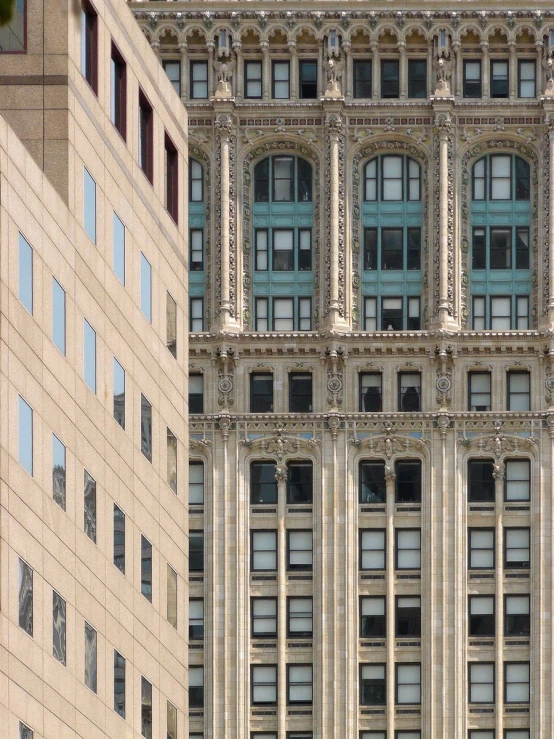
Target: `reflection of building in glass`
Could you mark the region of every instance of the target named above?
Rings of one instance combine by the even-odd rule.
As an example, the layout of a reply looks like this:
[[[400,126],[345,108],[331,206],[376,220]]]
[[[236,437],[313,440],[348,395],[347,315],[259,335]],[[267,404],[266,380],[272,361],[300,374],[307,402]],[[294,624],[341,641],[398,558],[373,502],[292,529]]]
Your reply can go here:
[[[0,28],[0,52],[12,52],[23,51],[25,48],[25,20],[26,0],[16,0],[13,17],[10,23]]]

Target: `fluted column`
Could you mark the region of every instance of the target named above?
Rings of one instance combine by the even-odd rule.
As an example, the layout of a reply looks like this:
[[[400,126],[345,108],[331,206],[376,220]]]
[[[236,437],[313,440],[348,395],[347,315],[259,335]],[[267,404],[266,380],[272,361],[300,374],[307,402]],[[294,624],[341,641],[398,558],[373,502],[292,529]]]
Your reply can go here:
[[[326,75],[324,74],[323,63],[323,46],[320,42],[318,53],[317,77],[317,81],[318,97],[320,98],[324,95],[326,86]]]
[[[262,51],[262,88],[263,100],[270,100],[270,68],[269,45],[267,41],[260,42],[260,47]]]
[[[343,89],[346,99],[351,100],[353,95],[353,63],[351,51],[351,42],[344,42],[343,47],[345,54],[346,63],[345,66],[345,77],[343,85]]]
[[[453,288],[451,283],[454,279],[453,248],[450,231],[453,226],[451,222],[453,215],[453,207],[450,190],[449,152],[452,121],[450,107],[437,114],[435,122],[439,143],[439,169],[438,176],[439,198],[439,293],[438,320],[441,327],[453,327],[455,323],[451,314],[453,310]]]
[[[298,97],[298,64],[297,47],[295,41],[289,41],[288,46],[290,54],[290,98],[295,101]]]
[[[208,98],[212,97],[214,93],[214,71],[213,62],[215,46],[215,42],[209,42],[206,44],[208,52]]]
[[[395,476],[393,464],[389,461],[385,466],[386,488],[386,595],[386,710],[387,736],[394,737],[395,711],[395,662],[394,658],[395,650],[395,594],[394,539]]]
[[[554,328],[554,111],[548,117],[549,159],[549,180],[550,184],[549,193],[549,230],[548,237],[549,259],[549,294],[548,317],[550,328]]]
[[[517,66],[517,57],[516,53],[517,45],[517,41],[508,41],[509,53],[509,95],[510,99],[514,99],[518,97]]]
[[[481,41],[482,57],[481,76],[482,74],[482,99],[488,99],[490,96],[490,70],[489,49],[489,45],[488,41]]]
[[[278,709],[278,736],[285,736],[287,711],[286,675],[287,649],[287,617],[286,606],[287,584],[286,557],[286,528],[285,524],[286,516],[286,465],[279,463],[276,468],[276,475],[278,491],[278,570],[277,579],[278,601],[278,691],[277,699]]]
[[[496,521],[495,556],[496,560],[495,601],[495,619],[496,623],[495,652],[495,692],[496,714],[496,736],[503,737],[503,721],[504,707],[503,684],[503,602],[504,594],[503,579],[504,575],[503,560],[504,556],[503,547],[503,540],[504,536],[503,527],[504,485],[505,467],[503,463],[495,463],[493,475],[495,482],[495,515]]]
[[[181,73],[180,79],[181,95],[181,99],[183,102],[188,100],[189,90],[189,74],[188,51],[188,46],[187,42],[181,42],[179,45],[179,49],[181,53]]]
[[[243,68],[242,45],[240,42],[234,42],[233,47],[236,57],[236,64],[234,78],[234,93],[237,102],[242,102],[244,94]]]
[[[542,40],[536,42],[535,45],[537,54],[536,65],[536,94],[539,98],[543,93],[544,89],[543,80],[543,72],[542,65],[544,49],[544,44]]]
[[[427,96],[430,97],[434,94],[435,88],[435,77],[433,67],[433,40],[429,40],[427,46]]]
[[[461,53],[461,41],[455,41],[452,43],[455,59],[455,66],[453,74],[454,89],[452,90],[452,94],[461,98],[463,97],[463,61]]]
[[[396,45],[399,51],[399,99],[406,99],[407,95],[407,73],[406,50],[406,46],[405,42],[400,42]]]
[[[380,44],[376,40],[370,42],[370,47],[372,54],[372,99],[379,99],[380,95],[380,81],[379,70],[380,72],[378,49]]]

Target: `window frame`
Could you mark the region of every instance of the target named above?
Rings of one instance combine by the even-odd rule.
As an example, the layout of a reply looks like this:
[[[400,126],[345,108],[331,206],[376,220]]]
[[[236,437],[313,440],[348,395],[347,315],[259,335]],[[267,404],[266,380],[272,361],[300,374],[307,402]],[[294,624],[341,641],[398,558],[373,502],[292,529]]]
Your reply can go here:
[[[288,375],[289,397],[289,413],[313,413],[313,372],[289,372]],[[297,392],[295,394],[295,382],[308,382],[309,380],[310,390],[309,394],[305,393],[301,394]],[[309,398],[309,402],[306,402],[307,408],[299,408],[295,407],[299,402],[301,406],[303,398]]]
[[[530,371],[524,370],[508,370],[506,379],[507,381],[506,387],[507,391],[507,410],[512,411],[527,412],[531,410],[531,375]],[[528,391],[525,393],[518,391],[511,390],[511,380],[517,376],[525,376],[528,380]],[[527,396],[528,401],[527,404],[527,408],[523,409],[512,408],[513,396],[519,397],[522,396]]]
[[[122,54],[115,43],[112,38],[111,47],[111,56],[110,60],[111,70],[111,101],[110,118],[112,123],[124,141],[126,141],[127,127],[127,64]]]
[[[318,79],[319,75],[318,64],[318,60],[311,58],[300,58],[298,61],[298,100],[317,100],[318,96]],[[315,67],[315,81],[303,79],[303,71],[309,66],[307,65]],[[313,94],[304,94],[304,86],[314,86]]]
[[[530,692],[531,688],[531,679],[530,660],[508,660],[503,662],[504,692],[503,701],[505,705],[526,705],[530,703],[531,696]],[[528,678],[527,683],[519,681],[512,681],[508,682],[508,672],[510,667],[517,666],[527,666]],[[527,684],[527,689],[528,695],[527,700],[521,701],[508,700],[509,687],[513,685],[524,685]]]
[[[403,413],[422,412],[422,371],[414,371],[402,370],[397,372],[398,394],[398,410]],[[407,410],[403,409],[403,398],[406,394],[406,390],[402,393],[402,388],[415,387],[411,385],[407,386],[403,386],[402,383],[403,378],[407,376],[414,376],[419,375],[419,382],[418,405],[418,409]]]
[[[314,553],[313,540],[313,529],[286,529],[286,564],[287,572],[313,572],[313,557]],[[294,547],[296,548],[291,548],[291,540],[293,540],[295,534],[299,534],[310,535],[311,548],[309,549]],[[310,563],[306,564],[303,560],[300,564],[295,564],[291,563],[292,555],[296,553],[302,555],[303,559],[309,552],[310,556]]]
[[[313,595],[306,596],[303,595],[299,596],[287,596],[286,604],[287,612],[286,610],[287,618],[287,638],[313,638]],[[310,631],[295,631],[291,630],[291,615],[293,612],[291,610],[291,601],[307,601],[311,601],[311,617],[312,627]],[[306,614],[302,618],[307,619]],[[300,611],[294,613],[301,613]]]
[[[391,58],[384,57],[379,60],[380,88],[380,95],[381,99],[399,99],[400,95],[400,61],[399,57]],[[387,69],[396,70],[395,79],[385,80],[385,69]],[[385,95],[383,91],[388,86],[390,87],[390,91]]]
[[[164,137],[165,169],[165,206],[167,211],[177,225],[179,221],[179,160],[177,148],[166,131]]]
[[[395,706],[399,706],[422,705],[422,677],[421,662],[395,662]],[[399,695],[400,687],[407,686],[413,686],[418,684],[419,688],[419,700],[415,702],[399,702]],[[419,668],[419,682],[417,683],[399,682],[399,675],[402,668],[407,667],[417,667]]]
[[[289,60],[275,59],[271,61],[271,100],[290,100],[291,96],[291,68]],[[286,82],[288,87],[288,95],[276,97],[275,93],[276,87],[276,83],[283,83]],[[276,79],[275,74],[278,65],[282,66],[284,70],[285,66],[288,71],[287,79]]]
[[[279,566],[277,529],[250,529],[250,573],[265,573],[277,573]],[[275,561],[275,567],[271,569],[255,567],[255,555],[260,552],[273,552],[273,556]],[[273,535],[272,536],[274,543],[274,549],[254,549],[254,541],[257,534]]]
[[[203,574],[205,567],[205,535],[203,529],[191,529],[189,532],[189,573],[196,573]],[[194,550],[191,548],[193,537],[197,542],[197,548]],[[191,568],[191,562],[193,562],[198,559],[198,564]],[[199,541],[202,545],[201,550],[198,546]]]
[[[387,667],[386,663],[372,662],[361,662],[359,665],[359,684],[360,688],[359,701],[360,706],[387,706]],[[383,676],[382,682],[372,684],[378,685],[383,698],[373,702],[363,701],[363,691],[364,687],[363,668],[366,667],[377,667],[382,668]]]
[[[189,598],[188,621],[188,640],[198,643],[204,641],[205,618],[204,597],[196,597],[194,598]],[[193,603],[202,603],[202,617],[201,626],[198,626],[199,619],[195,617],[191,620],[191,611],[190,604]],[[202,635],[195,635],[194,629],[202,628]],[[191,623],[192,620],[195,623]]]
[[[385,528],[360,528],[358,537],[359,541],[358,546],[359,568],[358,566],[359,572],[385,572],[387,569],[387,533]],[[364,549],[363,546],[364,533],[369,532],[382,534],[383,542],[382,549]],[[363,558],[363,553],[366,552],[382,552],[383,567],[373,567],[370,568],[362,566]]]
[[[422,613],[421,600],[421,595],[405,594],[395,594],[395,621],[394,626],[395,634],[395,638],[420,639],[422,635],[421,630]],[[401,621],[400,606],[400,600],[413,600],[418,598],[419,602],[419,616],[415,617],[417,628],[411,633],[400,633],[399,625]],[[411,617],[404,616],[404,620]]]
[[[395,529],[395,571],[420,571],[422,562],[422,545],[421,528],[409,527],[411,528],[397,527]],[[419,550],[419,566],[413,567],[399,567],[399,552],[415,552]],[[419,549],[407,548],[403,547],[399,549],[399,540],[403,533],[413,533],[416,532],[419,534]]]
[[[190,60],[189,75],[189,100],[193,101],[198,100],[209,100],[209,64],[207,59],[196,59],[194,58]],[[201,68],[205,69],[205,79],[194,80],[194,71]],[[196,95],[196,86],[201,83],[206,85],[205,86],[206,95]]]
[[[139,167],[150,183],[153,184],[154,174],[153,132],[154,126],[154,114],[153,107],[143,90],[139,86],[138,107],[139,111],[138,142],[139,147],[138,160]]]
[[[249,376],[250,396],[250,404],[249,413],[273,413],[275,400],[274,395],[274,376],[272,372],[261,372],[251,372]],[[254,388],[257,378],[261,378],[263,377],[267,383],[271,378],[271,394],[267,393],[255,393]],[[266,399],[271,408],[257,408],[257,403],[261,398]]]
[[[503,535],[503,565],[506,570],[531,570],[531,552],[532,544],[530,527],[516,526],[504,526]],[[522,531],[526,531],[528,535],[528,548],[529,559],[528,561],[518,560],[511,560],[517,563],[515,564],[509,564],[508,556],[509,550],[520,550],[525,548],[523,547],[509,547],[508,542],[509,534],[513,532],[520,532]]]
[[[372,79],[373,75],[373,59],[363,59],[359,58],[353,60],[353,99],[372,99],[373,91]],[[362,65],[368,65],[369,69],[369,74],[368,79],[362,79],[357,73],[362,67]],[[369,93],[368,95],[362,95],[358,94],[361,85],[367,85]]]
[[[395,503],[398,504],[406,503],[410,504],[417,503],[421,504],[422,500],[423,475],[422,460],[414,458],[403,458],[395,460],[394,466],[395,472]],[[411,500],[402,500],[399,496],[399,489],[400,485],[399,474],[399,469],[402,467],[409,467],[407,466],[418,467],[417,478],[419,479],[414,478],[411,482],[415,487],[415,497]]]
[[[496,638],[496,599],[495,594],[468,594],[468,638]],[[474,601],[492,600],[492,613],[472,613],[472,606]],[[479,616],[484,617],[488,617],[488,624],[492,618],[492,629],[490,628],[482,632],[478,630],[476,631],[473,630],[473,619]]]
[[[276,461],[269,459],[255,459],[250,461],[249,470],[250,505],[278,505],[278,484],[274,475],[274,481],[272,482],[273,490],[272,500],[261,500],[262,495],[257,496],[261,499],[256,500],[254,496],[254,485],[264,486],[268,484],[267,482],[258,482],[254,483],[254,479],[253,470],[264,467],[273,467],[274,472],[276,473]]]
[[[526,503],[530,502],[531,498],[532,477],[531,460],[526,457],[515,457],[504,460],[505,468],[505,472],[503,484],[504,490],[504,500],[506,503],[519,502]],[[512,480],[508,479],[508,467],[512,462],[525,463],[527,468],[527,479],[523,478],[515,481],[522,482],[528,482],[528,489],[529,493],[527,497],[514,498],[508,496],[508,485]]]
[[[489,661],[485,662],[477,661],[468,661],[468,703],[471,705],[494,705],[496,702],[496,666],[495,662]],[[490,682],[485,683],[472,681],[472,672],[473,666],[487,666],[492,668],[492,678]],[[491,686],[492,690],[492,700],[473,700],[473,693],[474,687],[482,686],[483,685]]]
[[[492,411],[492,371],[479,371],[470,370],[468,373],[468,411],[473,413],[490,412]],[[473,380],[479,377],[483,378],[486,377],[488,378],[489,389],[488,393],[482,391],[473,390],[472,387]],[[475,396],[480,395],[485,396],[488,394],[489,398],[489,402],[488,407],[482,407],[472,402]]]
[[[378,459],[360,459],[358,466],[358,478],[359,504],[364,505],[373,504],[382,505],[386,504],[386,499],[387,493],[386,488],[385,465],[385,461]],[[382,494],[381,496],[382,500],[363,500],[363,493],[364,483],[363,468],[365,467],[379,467],[383,473],[383,480],[378,480],[377,482],[381,487]]]
[[[312,505],[314,493],[314,465],[312,460],[292,459],[287,464],[286,495],[287,505]],[[298,486],[296,496],[293,490],[293,482],[291,476],[291,469],[309,469],[311,474],[306,476],[306,480],[301,473],[299,479],[294,481],[294,484]],[[300,494],[300,500],[298,497],[298,491]],[[307,493],[304,492],[307,487]]]
[[[287,663],[286,668],[287,701],[287,706],[304,705],[313,705],[313,692],[314,688],[313,673],[313,663],[299,663],[296,662],[292,663]],[[293,700],[291,697],[291,689],[297,685],[304,686],[310,685],[311,699],[307,700]],[[291,680],[291,673],[297,668],[308,668],[309,666],[311,673],[311,678],[309,684],[308,682],[300,681],[292,683]]]
[[[251,688],[250,695],[250,706],[278,706],[278,678],[279,668],[277,663],[258,663],[250,665],[250,684]],[[260,685],[273,686],[275,696],[274,700],[264,701],[254,700],[255,688]],[[254,680],[255,673],[258,668],[264,669],[271,668],[274,670],[274,683],[265,682],[261,683]]]
[[[387,639],[387,600],[385,595],[370,595],[364,594],[359,596],[359,610],[358,614],[359,620],[359,639]],[[364,601],[373,601],[382,601],[383,610],[383,614],[363,614],[363,607]],[[364,628],[363,630],[364,620],[368,618],[375,619],[377,618],[382,620],[376,623],[381,628],[377,628],[375,633],[364,634]]]
[[[279,617],[278,600],[277,596],[250,596],[250,636],[254,639],[274,639],[278,637],[279,621]],[[256,615],[254,611],[256,602],[264,601],[271,602],[275,607],[275,616],[264,614],[263,617]],[[255,624],[257,620],[274,620],[275,622],[275,628],[273,631],[255,632]]]
[[[481,99],[483,92],[483,77],[482,60],[479,58],[469,58],[463,60],[463,84],[462,89],[463,93],[462,97],[465,99]],[[472,79],[474,78],[468,79],[467,74],[467,70],[468,66],[474,64],[479,66],[479,74],[478,78]],[[475,85],[475,93],[469,94],[468,83]]]
[[[468,556],[467,560],[468,564],[468,570],[474,570],[481,571],[494,570],[496,567],[496,532],[494,528],[486,527],[468,527]],[[472,536],[473,532],[486,532],[492,535],[492,545],[490,548],[472,547]],[[492,553],[492,564],[489,566],[476,566],[472,565],[472,551],[481,552],[483,551]]]
[[[98,15],[94,6],[90,0],[81,0],[81,25],[85,20],[85,25],[81,27],[81,73],[95,95],[98,96]]]
[[[368,413],[378,413],[382,412],[383,404],[383,381],[382,372],[358,372],[359,384],[359,412]],[[380,381],[378,385],[368,385],[365,387],[378,387],[380,392],[370,393],[363,393],[364,384],[363,383],[365,377],[378,377]],[[364,402],[364,397],[367,395],[371,396],[375,395],[379,397],[379,402],[375,404],[378,405],[380,409],[373,409],[367,410],[363,408]]]
[[[256,59],[244,59],[244,98],[253,100],[258,99],[262,99],[263,95],[263,61]],[[259,82],[260,88],[260,95],[252,95],[248,94],[249,84],[251,82]],[[249,71],[255,64],[259,69],[259,77],[251,78],[249,75]]]
[[[530,593],[504,593],[504,636],[509,638],[512,637],[530,637],[531,629],[531,608],[532,606]],[[520,613],[514,614],[508,613],[508,600],[512,598],[526,598],[528,605],[528,613]],[[514,615],[519,617],[523,616],[527,616],[528,626],[525,630],[517,629],[518,633],[513,633],[513,629],[508,629],[508,621],[509,617]]]
[[[467,460],[467,499],[468,503],[494,503],[496,498],[494,472],[494,459],[487,457],[472,457]],[[486,465],[491,467],[491,480],[485,480],[484,477],[477,479],[472,471],[477,469],[479,464],[482,470]],[[487,484],[491,489],[487,492],[486,487],[477,493],[473,492],[472,488],[480,483]],[[483,491],[483,495],[479,494]]]
[[[202,372],[189,372],[189,391],[188,395],[189,403],[189,414],[204,414],[204,376]],[[202,388],[202,393],[190,393],[191,379],[198,380],[200,377]],[[191,411],[191,406],[196,406],[192,409]],[[196,409],[197,405],[200,409]]]

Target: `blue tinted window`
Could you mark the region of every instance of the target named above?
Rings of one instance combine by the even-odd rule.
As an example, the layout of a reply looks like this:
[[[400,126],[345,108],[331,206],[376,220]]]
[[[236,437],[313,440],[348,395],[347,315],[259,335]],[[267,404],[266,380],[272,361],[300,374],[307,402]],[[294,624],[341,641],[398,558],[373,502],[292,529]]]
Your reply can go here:
[[[141,311],[150,323],[152,320],[152,286],[151,265],[141,252]]]
[[[19,234],[19,299],[31,315],[33,312],[33,249],[21,234]]]
[[[86,383],[93,392],[96,393],[96,333],[94,330],[86,320],[84,320],[84,379]]]
[[[113,268],[116,275],[122,284],[125,285],[125,239],[126,235],[125,230],[125,226],[114,211],[113,226]]]
[[[84,228],[91,241],[96,244],[96,183],[86,168],[84,170]]]
[[[31,475],[33,475],[33,413],[32,409],[20,395],[19,397],[19,462],[24,469]]]
[[[61,352],[65,355],[66,351],[66,293],[54,277],[52,283],[52,338],[53,342]]]

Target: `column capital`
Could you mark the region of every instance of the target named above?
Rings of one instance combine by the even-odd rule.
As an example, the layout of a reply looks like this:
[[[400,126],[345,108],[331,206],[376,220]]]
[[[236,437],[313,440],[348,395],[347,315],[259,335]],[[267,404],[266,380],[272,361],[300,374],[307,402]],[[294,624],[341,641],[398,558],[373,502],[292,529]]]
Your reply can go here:
[[[488,52],[489,48],[489,41],[487,40],[481,40],[480,43],[481,48],[483,51],[484,52]]]
[[[215,126],[218,136],[223,139],[228,139],[230,136],[234,127],[234,121],[229,113],[220,113],[215,120]]]
[[[370,49],[374,54],[377,50],[378,51],[379,46],[379,42],[376,40],[372,40],[374,41],[370,41]]]
[[[297,49],[297,45],[296,41],[290,39],[287,43],[288,48],[290,53],[292,54],[296,53]]]
[[[343,127],[343,120],[339,112],[331,112],[326,115],[325,120],[325,126],[328,132],[332,136],[338,136],[342,133]]]
[[[213,53],[213,52],[215,49],[215,42],[213,41],[209,41],[205,43],[209,53]]]
[[[186,53],[188,50],[188,43],[187,41],[183,41],[179,43],[179,49],[182,54]]]
[[[261,49],[263,54],[267,54],[269,51],[269,42],[265,41],[261,41],[259,44],[260,49]]]

